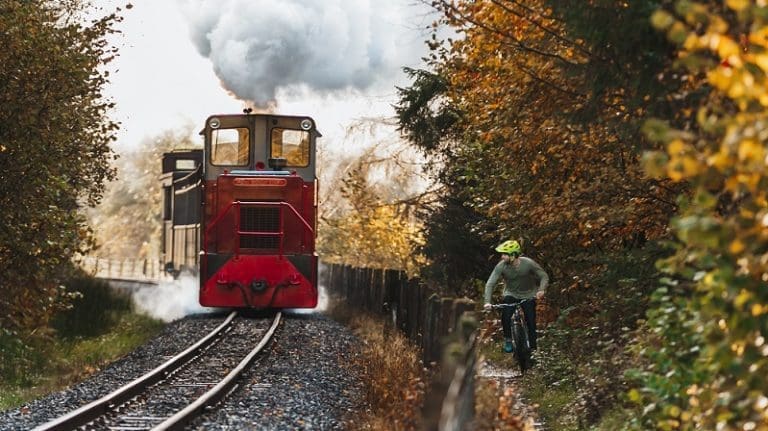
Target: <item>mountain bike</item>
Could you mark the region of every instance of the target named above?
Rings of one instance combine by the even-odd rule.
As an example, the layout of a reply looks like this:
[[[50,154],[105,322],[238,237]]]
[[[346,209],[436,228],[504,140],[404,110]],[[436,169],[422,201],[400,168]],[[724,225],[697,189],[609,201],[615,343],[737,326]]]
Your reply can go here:
[[[491,305],[491,309],[495,309],[512,308],[511,329],[514,354],[520,368],[523,373],[533,365],[531,355],[532,354],[524,312],[522,310],[521,305],[526,302],[533,300],[527,299],[508,304],[495,304]]]

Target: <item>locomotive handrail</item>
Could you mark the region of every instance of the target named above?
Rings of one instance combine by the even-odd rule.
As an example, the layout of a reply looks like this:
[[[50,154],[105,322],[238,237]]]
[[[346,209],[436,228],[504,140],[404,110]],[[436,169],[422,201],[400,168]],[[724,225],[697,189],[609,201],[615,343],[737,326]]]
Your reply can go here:
[[[233,201],[223,210],[218,215],[206,228],[204,232],[203,245],[203,251],[206,255],[208,251],[208,238],[210,230],[227,214],[233,206],[265,206],[280,207],[281,211],[280,218],[280,232],[254,231],[240,231],[240,217],[239,210],[236,214],[236,219],[235,230],[238,235],[267,236],[280,236],[279,254],[283,256],[283,243],[282,239],[285,234],[283,230],[283,226],[282,207],[288,207],[311,235],[314,231],[307,221],[302,216],[290,203],[284,202],[252,201],[243,202],[241,201]],[[239,254],[240,247],[239,242],[235,249],[235,253]]]
[[[184,176],[173,180],[172,182],[174,186],[174,188],[179,187],[187,187],[193,185],[201,180],[202,165],[198,164],[196,168]]]

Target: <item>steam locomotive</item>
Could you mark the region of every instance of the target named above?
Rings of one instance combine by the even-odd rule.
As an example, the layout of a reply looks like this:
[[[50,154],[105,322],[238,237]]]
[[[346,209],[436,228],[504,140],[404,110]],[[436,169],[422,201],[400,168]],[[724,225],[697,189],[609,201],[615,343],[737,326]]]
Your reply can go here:
[[[199,275],[199,304],[210,307],[257,308],[314,308],[317,303],[317,257],[315,246],[317,214],[316,139],[321,136],[310,117],[244,113],[235,115],[215,115],[208,118],[202,131],[205,147],[201,150],[172,151],[163,155],[161,181],[164,195],[163,201],[162,258],[166,271],[176,275],[185,270]]]

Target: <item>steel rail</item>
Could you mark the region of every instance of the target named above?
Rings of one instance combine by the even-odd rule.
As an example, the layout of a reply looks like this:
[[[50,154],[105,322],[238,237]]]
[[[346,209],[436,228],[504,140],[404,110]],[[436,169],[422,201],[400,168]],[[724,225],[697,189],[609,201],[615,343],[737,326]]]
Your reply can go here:
[[[127,401],[143,391],[148,387],[160,381],[173,371],[180,367],[203,348],[209,345],[229,325],[236,316],[238,312],[232,312],[225,321],[206,336],[184,351],[178,354],[158,367],[105,396],[81,407],[65,415],[36,427],[33,431],[47,431],[70,430],[86,424],[103,415],[114,407]]]
[[[223,398],[234,386],[237,380],[240,376],[248,367],[256,356],[271,339],[279,324],[281,319],[281,312],[277,312],[274,320],[270,328],[258,344],[233,370],[211,389],[202,395],[194,402],[156,426],[151,429],[155,431],[179,430],[200,414],[204,408],[217,402]]]

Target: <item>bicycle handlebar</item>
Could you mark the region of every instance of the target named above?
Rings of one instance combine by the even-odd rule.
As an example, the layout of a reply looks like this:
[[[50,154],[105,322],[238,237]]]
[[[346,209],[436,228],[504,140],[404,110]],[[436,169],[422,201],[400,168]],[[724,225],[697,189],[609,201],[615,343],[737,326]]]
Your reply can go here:
[[[518,300],[518,301],[511,303],[491,304],[490,308],[492,309],[496,309],[509,308],[516,307],[523,304],[524,303],[528,302],[533,301],[533,297],[528,299]]]

